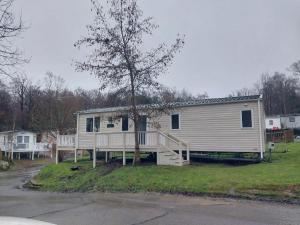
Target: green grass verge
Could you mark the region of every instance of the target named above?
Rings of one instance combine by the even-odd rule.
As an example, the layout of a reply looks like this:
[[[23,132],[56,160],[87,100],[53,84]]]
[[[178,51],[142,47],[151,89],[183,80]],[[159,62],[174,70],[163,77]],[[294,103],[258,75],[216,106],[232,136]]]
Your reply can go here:
[[[300,200],[300,143],[292,143],[288,145],[288,153],[276,152],[272,153],[272,163],[265,162],[257,164],[241,165],[232,165],[217,163],[201,163],[198,165],[193,165],[181,167],[148,165],[133,167],[129,166],[113,168],[112,166],[98,165],[96,169],[92,169],[92,163],[87,161],[76,163],[81,166],[81,170],[77,171],[71,171],[70,168],[75,163],[67,162],[56,165],[51,165],[44,167],[35,179],[42,190],[55,191],[88,191],[92,190],[116,192],[143,192],[147,191],[154,192],[181,193],[214,195],[263,198],[270,198],[280,200]]]

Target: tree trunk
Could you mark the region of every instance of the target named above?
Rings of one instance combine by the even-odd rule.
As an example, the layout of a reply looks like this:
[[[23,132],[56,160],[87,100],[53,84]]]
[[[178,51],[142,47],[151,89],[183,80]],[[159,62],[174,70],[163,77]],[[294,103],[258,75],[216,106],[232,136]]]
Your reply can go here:
[[[141,161],[140,156],[140,150],[138,136],[139,128],[138,130],[139,121],[139,117],[138,112],[136,106],[135,96],[135,92],[133,75],[131,72],[131,104],[133,111],[132,109],[133,114],[134,128],[135,146],[135,152],[133,161],[133,165],[140,164]]]
[[[139,119],[137,113],[138,112],[134,112],[134,129],[135,145],[135,152],[133,161],[133,165],[138,164],[140,164],[141,161],[140,156],[140,150],[138,136],[138,130],[139,132],[138,127]]]

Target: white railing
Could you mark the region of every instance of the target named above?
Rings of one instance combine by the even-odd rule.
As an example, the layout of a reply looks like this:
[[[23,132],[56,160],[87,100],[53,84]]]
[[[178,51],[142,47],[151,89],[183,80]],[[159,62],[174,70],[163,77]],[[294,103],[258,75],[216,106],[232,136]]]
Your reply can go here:
[[[57,146],[66,147],[75,147],[76,143],[76,136],[74,135],[58,135],[57,138]]]
[[[0,147],[1,151],[6,152],[12,152],[10,151],[17,152],[30,152],[34,151],[36,152],[45,151],[49,151],[50,147],[49,148],[48,143],[13,143],[13,145],[10,141],[9,143],[0,143]]]
[[[125,149],[134,148],[135,144],[135,132],[109,132],[107,133],[93,133],[91,138],[89,139],[90,143],[90,146],[95,146],[95,148],[106,149]],[[189,147],[186,143],[169,134],[164,133],[158,130],[159,131],[148,131],[138,132],[138,141],[141,148],[157,148],[162,146],[168,149],[179,150],[185,150]],[[57,146],[64,147],[76,147],[76,135],[57,135]]]
[[[133,148],[135,145],[135,133],[133,132],[112,132],[108,133],[97,133],[95,134],[96,142],[96,147],[99,148]],[[158,133],[155,131],[149,131],[147,132],[138,132],[138,139],[140,147],[157,147],[159,143],[158,142]]]

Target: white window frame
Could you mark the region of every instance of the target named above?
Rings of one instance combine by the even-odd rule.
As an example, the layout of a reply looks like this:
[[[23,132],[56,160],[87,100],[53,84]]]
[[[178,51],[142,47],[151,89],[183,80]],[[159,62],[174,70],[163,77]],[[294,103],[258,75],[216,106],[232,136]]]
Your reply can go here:
[[[177,112],[173,112],[172,114],[171,112],[170,121],[170,130],[174,130],[174,131],[182,129],[181,128],[181,113]],[[174,115],[178,115],[178,121],[179,125],[178,123],[179,127],[178,129],[173,129],[172,126],[172,116]]]
[[[120,128],[121,132],[129,132],[129,115],[127,115],[128,121],[128,130],[127,131],[123,131],[122,127],[123,129],[123,117],[121,117],[121,124]]]
[[[95,116],[93,116],[93,132],[96,133],[100,133],[101,129],[101,116],[99,115]],[[99,131],[96,132],[95,129],[95,118],[98,117],[99,117]]]
[[[95,132],[94,127],[94,116],[92,117],[86,117],[85,120],[85,133],[89,134],[94,133],[95,133],[94,130]],[[87,131],[87,119],[92,119],[93,123],[92,121],[93,128],[92,126],[92,131],[90,132]]]
[[[240,125],[241,129],[253,129],[254,127],[254,122],[253,124],[254,118],[253,109],[244,109],[240,111]],[[245,111],[251,111],[251,127],[243,127],[243,120],[242,120],[243,118],[242,113]]]
[[[272,126],[274,125],[274,120],[273,119],[269,119],[269,125]]]

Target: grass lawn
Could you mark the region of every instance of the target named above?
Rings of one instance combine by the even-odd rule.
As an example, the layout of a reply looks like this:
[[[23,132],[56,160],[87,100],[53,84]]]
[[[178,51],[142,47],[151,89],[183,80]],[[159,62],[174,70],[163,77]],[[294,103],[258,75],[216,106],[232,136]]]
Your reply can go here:
[[[181,167],[149,165],[132,167],[133,166],[117,167],[98,165],[96,169],[92,169],[92,163],[88,161],[83,161],[76,164],[81,166],[80,171],[71,171],[70,167],[75,164],[71,162],[66,162],[56,165],[50,165],[43,168],[35,180],[41,190],[60,191],[99,191],[122,192],[144,192],[148,191],[153,192],[200,194],[220,196],[232,196],[254,198],[270,198],[280,200],[296,201],[300,202],[300,143],[292,143],[288,145],[289,152],[285,153],[275,152],[272,155],[272,163],[265,162],[257,164],[239,165],[232,165],[217,163],[202,163],[195,165]]]

